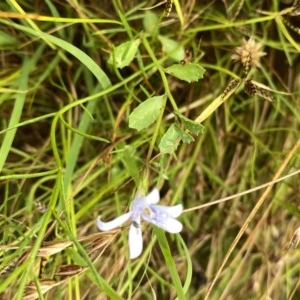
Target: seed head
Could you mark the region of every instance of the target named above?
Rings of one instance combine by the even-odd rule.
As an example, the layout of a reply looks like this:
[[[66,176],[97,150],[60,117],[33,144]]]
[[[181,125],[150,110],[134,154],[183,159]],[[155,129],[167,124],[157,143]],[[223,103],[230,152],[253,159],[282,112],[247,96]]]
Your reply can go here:
[[[258,67],[260,66],[259,61],[260,57],[266,55],[266,52],[261,51],[262,45],[261,43],[256,43],[253,37],[252,36],[249,40],[243,39],[243,41],[242,46],[238,47],[235,48],[235,53],[231,56],[232,60],[237,61],[239,61],[244,65],[249,63],[252,67]]]

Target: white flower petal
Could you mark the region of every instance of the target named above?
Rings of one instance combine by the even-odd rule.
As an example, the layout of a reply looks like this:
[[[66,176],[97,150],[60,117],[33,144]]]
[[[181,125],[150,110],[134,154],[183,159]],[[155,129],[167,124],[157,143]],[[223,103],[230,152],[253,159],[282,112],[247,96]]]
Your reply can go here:
[[[146,202],[148,205],[155,204],[159,202],[160,198],[159,190],[156,188],[154,188],[149,194],[144,197]]]
[[[132,212],[128,212],[128,213],[122,215],[108,222],[104,222],[100,220],[100,217],[97,218],[97,224],[98,228],[102,231],[108,231],[120,226],[121,225],[125,222],[129,220],[131,218]]]
[[[143,245],[142,232],[140,226],[140,225],[137,221],[130,226],[129,233],[129,247],[130,259],[133,259],[138,257],[142,253]]]
[[[181,223],[177,220],[173,218],[168,217],[166,218],[160,218],[158,219],[149,217],[144,215],[143,218],[150,223],[151,223],[170,233],[177,233],[181,232],[183,227]]]
[[[166,216],[170,216],[174,218],[179,217],[183,210],[183,208],[182,204],[179,204],[174,206],[155,205],[151,205],[150,208],[154,213],[155,214],[163,216],[165,214]]]

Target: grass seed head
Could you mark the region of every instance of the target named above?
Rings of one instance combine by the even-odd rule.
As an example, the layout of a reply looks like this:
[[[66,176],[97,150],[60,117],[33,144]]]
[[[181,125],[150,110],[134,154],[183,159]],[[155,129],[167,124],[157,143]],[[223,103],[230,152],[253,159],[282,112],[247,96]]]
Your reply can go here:
[[[252,36],[249,40],[243,39],[243,41],[242,46],[236,47],[235,49],[235,53],[231,56],[232,60],[236,61],[240,61],[243,65],[247,64],[250,56],[250,65],[253,67],[259,67],[259,61],[261,57],[267,55],[265,54],[267,53],[262,51],[262,44],[260,43],[256,43],[253,37]]]

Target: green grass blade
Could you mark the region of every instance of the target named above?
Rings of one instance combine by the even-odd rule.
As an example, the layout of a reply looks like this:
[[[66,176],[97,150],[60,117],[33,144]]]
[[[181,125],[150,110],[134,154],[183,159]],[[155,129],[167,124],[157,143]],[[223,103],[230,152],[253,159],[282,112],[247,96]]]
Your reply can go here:
[[[185,295],[185,292],[182,286],[182,285],[176,266],[175,262],[172,255],[171,250],[164,231],[156,227],[153,227],[156,236],[163,254],[164,256],[165,261],[166,265],[169,270],[174,286],[176,290],[178,299],[181,300],[187,299]]]
[[[78,48],[67,42],[59,38],[44,32],[34,30],[30,28],[0,19],[0,22],[13,27],[29,34],[40,38],[44,40],[47,40],[59,47],[63,49],[71,54],[76,58],[92,72],[97,79],[101,87],[104,89],[110,86],[111,82],[105,73],[94,60],[91,59],[88,55]]]
[[[26,98],[26,93],[18,93],[15,97],[15,101],[13,109],[8,126],[8,128],[15,127],[9,131],[7,131],[3,140],[2,144],[0,148],[0,174],[11,148],[14,139],[17,131],[16,127],[20,121],[22,113]],[[42,52],[45,47],[40,47],[35,56],[30,59],[26,57],[24,59],[21,71],[20,76],[16,84],[19,90],[24,91],[28,89],[28,82],[30,74],[34,67]]]

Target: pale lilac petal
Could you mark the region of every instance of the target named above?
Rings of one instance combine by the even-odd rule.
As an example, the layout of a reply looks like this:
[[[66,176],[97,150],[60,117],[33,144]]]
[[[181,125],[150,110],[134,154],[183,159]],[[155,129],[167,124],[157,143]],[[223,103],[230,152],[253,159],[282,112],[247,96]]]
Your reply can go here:
[[[156,188],[154,188],[149,194],[144,197],[146,202],[148,205],[155,204],[159,202],[160,198],[159,190]]]
[[[133,259],[138,257],[142,253],[143,245],[142,232],[140,226],[140,225],[137,221],[130,226],[129,233],[129,251],[130,259]]]
[[[174,218],[179,217],[183,210],[183,208],[182,204],[177,204],[179,205],[172,206],[156,205],[152,205],[151,204],[150,209],[154,214],[155,215],[160,215],[161,217],[165,217],[170,216]]]
[[[104,222],[100,220],[100,217],[97,218],[97,224],[98,228],[102,231],[108,231],[120,226],[131,218],[132,212],[128,212],[128,213],[122,215],[108,222]]]
[[[158,203],[160,199],[159,192],[157,188],[154,188],[149,194],[145,196],[139,196],[137,195],[133,201],[132,208],[133,213],[134,211],[134,215],[140,215],[141,211],[148,207],[152,204]]]
[[[183,227],[181,223],[177,220],[173,218],[169,217],[165,218],[154,218],[156,217],[151,218],[151,217],[147,215],[143,215],[144,220],[148,221],[148,222],[153,224],[170,233],[177,233],[181,232]]]

